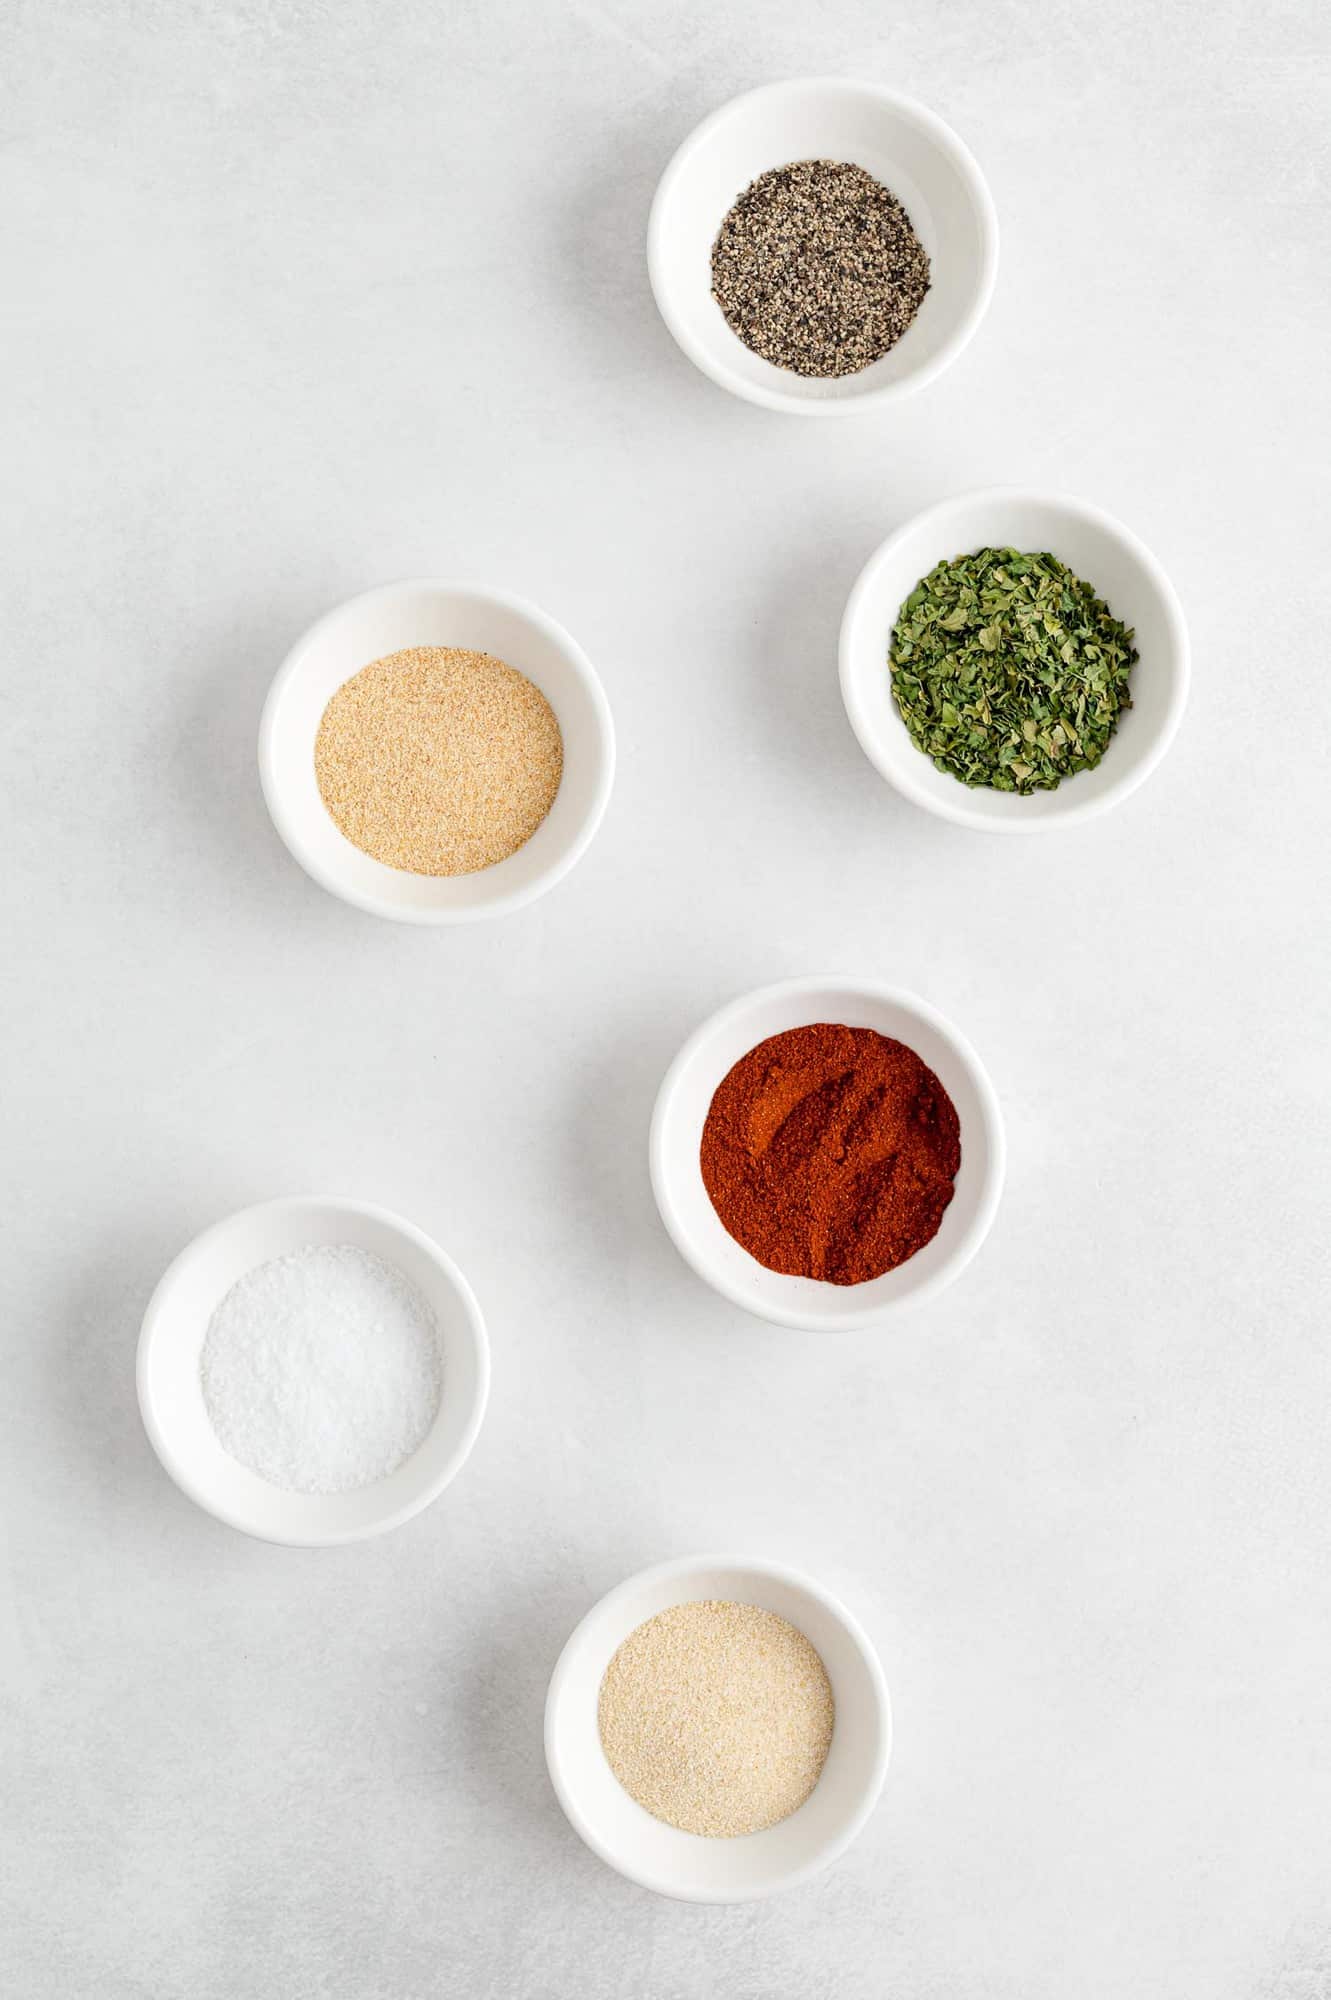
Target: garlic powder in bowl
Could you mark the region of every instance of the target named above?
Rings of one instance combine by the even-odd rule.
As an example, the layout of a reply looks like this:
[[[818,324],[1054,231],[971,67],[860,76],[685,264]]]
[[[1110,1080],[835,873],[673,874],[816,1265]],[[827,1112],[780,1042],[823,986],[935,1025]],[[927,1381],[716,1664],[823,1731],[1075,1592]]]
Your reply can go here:
[[[560,726],[548,699],[527,676],[489,653],[455,647],[421,646],[400,650],[361,669],[338,689],[324,709],[315,743],[316,774],[323,803],[345,837],[385,866],[422,875],[454,877],[497,865],[528,842],[553,807],[564,767]]]
[[[487,919],[510,913],[553,887],[583,855],[601,821],[611,790],[615,762],[613,722],[599,678],[573,637],[537,607],[505,591],[426,579],[384,586],[338,606],[297,642],[274,678],[259,727],[259,766],[264,796],[277,831],[298,863],[324,888],[364,911],[396,921],[435,925]]]

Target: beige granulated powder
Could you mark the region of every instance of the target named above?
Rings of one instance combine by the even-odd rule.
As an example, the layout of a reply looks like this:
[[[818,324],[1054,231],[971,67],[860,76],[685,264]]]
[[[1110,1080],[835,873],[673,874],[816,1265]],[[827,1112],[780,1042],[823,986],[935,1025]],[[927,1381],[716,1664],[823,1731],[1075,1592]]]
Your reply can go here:
[[[315,744],[315,773],[324,805],[347,840],[389,867],[421,875],[450,876],[482,870],[506,858],[526,843],[551,809],[562,776],[563,748],[558,721],[547,699],[527,677],[490,654],[453,648],[419,647],[397,652],[369,664],[340,687],[324,709]]]
[[[757,1832],[784,1819],[804,1802],[820,1778],[832,1737],[835,1705],[826,1670],[811,1642],[789,1621],[752,1605],[710,1600],[675,1605],[640,1625],[618,1648],[602,1680],[598,1708],[599,1731],[606,1756],[619,1782],[650,1814],[683,1831],[722,1839]]]

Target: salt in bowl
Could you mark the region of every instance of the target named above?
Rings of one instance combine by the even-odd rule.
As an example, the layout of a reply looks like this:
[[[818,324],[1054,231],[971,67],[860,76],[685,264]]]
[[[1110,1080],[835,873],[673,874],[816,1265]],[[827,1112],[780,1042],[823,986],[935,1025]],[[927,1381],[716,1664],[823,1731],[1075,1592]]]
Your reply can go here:
[[[361,1540],[402,1524],[437,1498],[463,1465],[478,1435],[488,1395],[490,1354],[481,1311],[464,1276],[440,1247],[409,1222],[375,1206],[344,1200],[293,1197],[234,1213],[196,1237],[166,1270],[145,1311],[137,1352],[138,1402],[149,1439],[168,1474],[188,1497],[221,1521],[259,1539],[288,1545],[323,1546]],[[255,1266],[308,1246],[345,1244],[372,1253],[403,1273],[433,1311],[441,1353],[442,1396],[433,1424],[413,1454],[388,1477],[355,1490],[332,1494],[291,1493],[270,1483],[226,1452],[209,1422],[200,1373],[202,1351],[214,1310],[233,1285]]]

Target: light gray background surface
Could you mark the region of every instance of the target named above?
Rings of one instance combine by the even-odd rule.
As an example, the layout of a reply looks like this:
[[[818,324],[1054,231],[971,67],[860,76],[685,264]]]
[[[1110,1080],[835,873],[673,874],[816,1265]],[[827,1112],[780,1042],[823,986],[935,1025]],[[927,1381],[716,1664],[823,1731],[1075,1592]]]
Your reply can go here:
[[[4,1098],[8,1129],[0,1410],[5,1518],[0,1986],[26,1998],[797,1996],[873,2000],[1325,2000],[1331,1993],[1331,1358],[1326,1319],[1328,696],[1326,550],[1328,27],[1316,0],[1202,6],[756,0],[704,5],[11,5],[4,50]],[[962,1025],[990,1066],[1008,1117],[1010,1180],[990,1243],[946,1297],[885,1331],[831,1340],[770,1331],[715,1299],[677,1259],[654,1215],[644,1153],[651,1098],[671,1054],[704,1013],[747,986],[815,970],[859,970],[916,988]],[[245,1202],[303,1190],[352,1193],[400,1209],[439,1237],[473,1279],[494,1341],[494,1399],[475,1457],[437,1508],[384,1542],[318,1555],[264,1548],[210,1522],[167,1482],[138,1427],[132,1366],[139,1316],[160,1270],[200,1227]],[[570,627],[600,668],[620,729],[618,789],[594,848],[550,898],[495,927],[424,933],[361,917],[311,885],[281,849],[260,804],[253,746],[266,682],[304,626],[347,594],[409,572],[471,577],[528,593]],[[681,1908],[638,1892],[595,1862],[566,1827],[544,1777],[540,1706],[559,1645],[593,1598],[636,1566],[706,1545],[775,1554],[840,1587],[878,1640],[897,1703],[898,1747],[881,1810],[843,1864],[800,1894],[744,1910]],[[838,616],[864,557],[914,509],[973,484],[1008,480],[1071,490],[1120,513],[1165,562],[1190,614],[1195,690],[1177,747],[1143,792],[1099,824],[1027,843],[967,835],[898,802],[856,748],[834,678]],[[660,168],[700,115],[754,82],[823,70],[882,79],[953,121],[991,177],[1004,246],[990,318],[953,372],[899,411],[850,423],[796,423],[731,401],[692,370],[659,324],[644,278],[645,215]]]

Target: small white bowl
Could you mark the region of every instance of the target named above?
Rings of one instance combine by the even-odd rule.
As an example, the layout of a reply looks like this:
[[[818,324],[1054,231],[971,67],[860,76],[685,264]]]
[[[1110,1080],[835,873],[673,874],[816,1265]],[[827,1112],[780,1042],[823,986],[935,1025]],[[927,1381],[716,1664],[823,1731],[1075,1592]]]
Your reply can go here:
[[[614,773],[614,737],[609,705],[592,666],[568,634],[537,608],[507,593],[423,579],[385,586],[351,600],[325,616],[298,641],[277,673],[264,708],[259,739],[259,765],[264,796],[276,828],[295,859],[322,887],[377,916],[424,924],[452,923],[506,914],[547,891],[571,868],[592,840],[608,801]],[[561,726],[564,758],[561,784],[550,812],[524,846],[494,866],[465,875],[434,877],[394,870],[347,841],[324,806],[315,775],[314,744],[328,699],[356,672],[389,653],[417,646],[455,647],[492,653],[531,679],[547,697]]]
[[[911,393],[937,377],[966,346],[987,309],[997,270],[998,232],[993,204],[979,166],[954,132],[927,108],[877,85],[842,79],[803,79],[772,84],[733,99],[703,121],[677,151],[659,183],[649,221],[648,260],[652,288],[664,320],[685,354],[720,387],[770,409],[801,415],[845,415],[877,408]],[[812,157],[860,165],[900,199],[931,261],[931,285],[914,323],[890,352],[857,374],[831,379],[806,378],[775,366],[754,353],[732,332],[711,292],[711,249],[729,208],[752,181],[766,171]]]
[[[845,1607],[813,1581],[778,1564],[730,1557],[696,1556],[664,1563],[633,1576],[600,1600],[578,1625],[560,1655],[550,1682],[545,1713],[545,1752],[553,1788],[571,1825],[597,1857],[643,1888],[683,1901],[734,1903],[763,1898],[806,1882],[837,1858],[861,1831],[881,1792],[891,1751],[891,1710],[886,1681],[871,1642]],[[609,1662],[623,1640],[645,1620],[674,1605],[710,1599],[746,1603],[782,1616],[804,1633],[824,1662],[836,1704],[833,1737],[822,1775],[807,1801],[784,1821],[755,1835],[713,1839],[680,1831],[651,1816],[624,1790],[610,1768],[600,1741],[597,1712],[600,1686]]]
[[[898,791],[922,807],[963,826],[1001,833],[1043,831],[1094,817],[1132,793],[1159,763],[1174,738],[1187,699],[1190,648],[1181,605],[1160,564],[1127,528],[1103,511],[1079,500],[1037,492],[997,488],[963,494],[917,515],[886,540],[868,561],[848,599],[840,634],[840,678],[847,715],[867,756]],[[1139,658],[1130,675],[1131,708],[1124,713],[1099,765],[1066,779],[1056,789],[1024,796],[966,785],[935,765],[913,742],[891,694],[890,640],[902,603],[937,562],[987,546],[1010,546],[1024,552],[1050,551],[1103,597],[1115,617],[1134,629]]]
[[[649,1143],[652,1185],[662,1219],[678,1250],[699,1276],[732,1302],[773,1323],[817,1332],[859,1328],[882,1322],[901,1307],[930,1298],[957,1277],[985,1239],[996,1210],[1004,1178],[1005,1144],[997,1097],[978,1056],[958,1031],[924,1001],[888,986],[827,976],[793,980],[748,993],[713,1015],[687,1041],[668,1071],[656,1100]],[[701,1135],[715,1090],[735,1063],[762,1040],[786,1030],[819,1023],[868,1028],[906,1043],[935,1072],[958,1111],[962,1157],[953,1195],[936,1236],[910,1259],[878,1278],[849,1287],[777,1273],[760,1264],[726,1231],[707,1193],[700,1166]]]
[[[144,1316],[137,1357],[138,1398],[146,1432],[164,1468],[185,1494],[218,1519],[261,1540],[295,1546],[324,1546],[364,1539],[398,1526],[435,1500],[463,1465],[481,1428],[489,1387],[489,1351],[482,1315],[468,1283],[451,1259],[415,1226],[377,1207],[337,1199],[295,1198],[270,1202],[234,1214],[202,1233],[177,1257],[159,1282]],[[232,1285],[257,1265],[308,1245],[354,1245],[396,1267],[416,1287],[435,1314],[442,1364],[442,1401],[433,1425],[413,1455],[388,1477],[364,1488],[333,1495],[307,1495],[278,1489],[229,1455],[218,1440],[207,1415],[200,1374],[201,1353],[213,1312]]]

